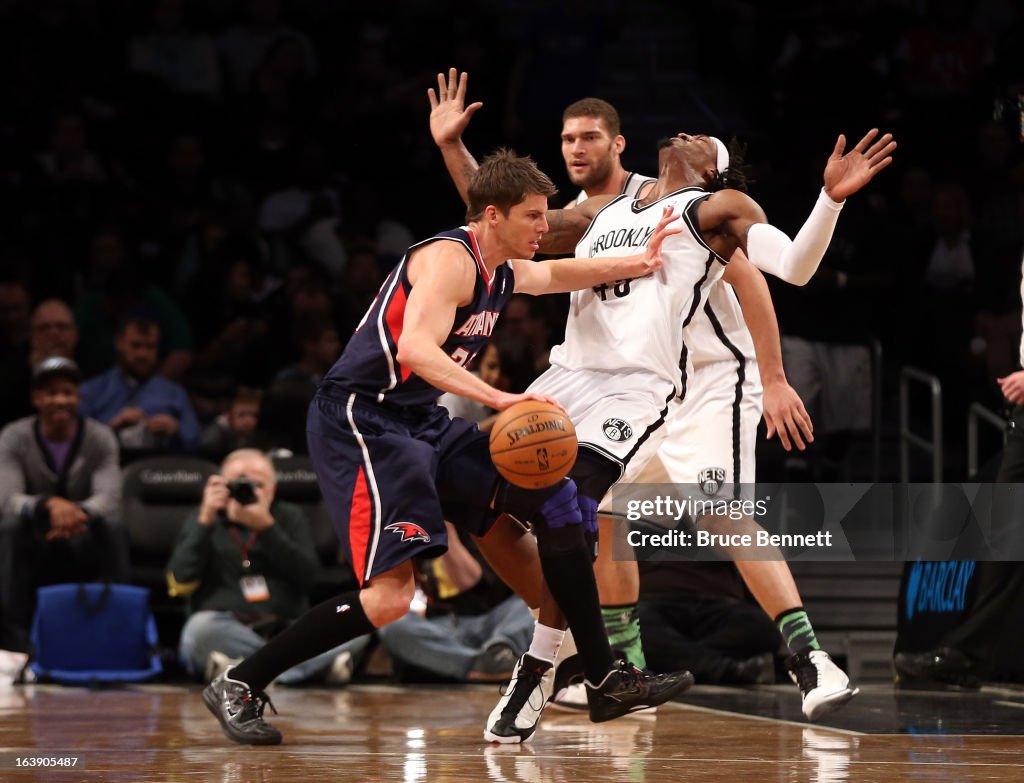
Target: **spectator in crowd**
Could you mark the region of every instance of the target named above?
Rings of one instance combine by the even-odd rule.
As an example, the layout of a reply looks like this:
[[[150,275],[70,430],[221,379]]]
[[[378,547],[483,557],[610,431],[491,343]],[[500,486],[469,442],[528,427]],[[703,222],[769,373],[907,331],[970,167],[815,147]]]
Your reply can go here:
[[[227,455],[219,472],[208,479],[200,506],[184,523],[168,564],[168,584],[171,595],[189,597],[191,613],[181,633],[180,657],[190,675],[210,680],[227,667],[258,650],[271,637],[308,609],[307,595],[319,565],[307,520],[298,507],[275,499],[276,479],[273,462],[261,452],[244,448]],[[367,639],[357,639],[296,666],[277,678],[282,684],[295,684],[319,675],[331,682],[342,683],[350,679],[354,657],[366,647]]]
[[[262,395],[260,391],[252,388],[243,387],[238,389],[227,411],[219,416],[203,430],[201,441],[201,451],[204,456],[219,462],[231,452],[250,446],[259,421],[259,411]]]
[[[281,370],[275,377],[275,382],[302,382],[308,384],[312,391],[318,385],[323,375],[333,364],[341,353],[342,348],[337,329],[332,319],[321,314],[310,314],[301,318],[295,330],[298,343],[301,347],[301,359],[296,363]]]
[[[192,332],[183,312],[171,297],[157,286],[150,284],[143,274],[143,262],[133,254],[123,233],[118,228],[102,227],[94,232],[90,245],[89,269],[82,281],[83,290],[74,307],[75,320],[80,330],[79,358],[86,378],[110,366],[115,357],[114,335],[120,323],[129,316],[145,312],[159,325],[159,374],[174,380],[180,379],[192,362]]]
[[[70,308],[60,300],[50,299],[39,304],[32,313],[27,351],[13,351],[2,364],[0,375],[5,381],[0,392],[0,424],[31,415],[34,409],[31,400],[31,370],[46,358],[53,357],[73,358],[78,335]]]
[[[200,442],[200,428],[187,393],[179,384],[157,374],[160,327],[155,321],[143,316],[132,316],[123,321],[117,331],[115,345],[118,358],[117,364],[106,372],[89,380],[82,386],[80,413],[105,423],[114,429],[123,449],[131,451],[196,451]]]
[[[476,551],[469,539],[464,539],[451,524],[446,523],[449,537],[448,551],[439,558],[417,562],[416,567],[417,584],[427,599],[422,612],[415,608],[399,620],[378,630],[381,642],[399,667],[424,670],[432,675],[460,681],[508,680],[519,657],[529,648],[534,626],[534,619],[527,605],[499,580]]]
[[[758,606],[748,599],[739,573],[731,562],[692,562],[640,561],[640,597],[637,607],[643,634],[644,653],[650,669],[657,672],[688,668],[700,684],[750,684],[773,681],[773,655],[782,641],[774,622]]]
[[[121,502],[121,481],[117,440],[109,427],[78,415],[80,373],[72,360],[53,356],[34,367],[32,382],[32,402],[38,414],[8,424],[0,433],[0,506],[3,516],[0,526],[0,603],[3,609],[4,630],[0,648],[23,651],[28,649],[28,633],[35,606],[35,591],[39,586],[58,583],[91,581],[126,582],[129,577],[127,535],[118,518]]]
[[[497,415],[496,411],[467,398],[445,392],[439,399],[439,404],[446,408],[452,417],[458,416],[477,423],[481,430],[490,431]],[[501,379],[502,368],[498,347],[490,341],[477,355],[472,371],[486,383],[497,388],[502,388]]]
[[[71,308],[60,299],[47,299],[36,306],[31,316],[30,329],[30,363],[33,368],[46,358],[52,357],[74,359],[78,338],[78,332]]]

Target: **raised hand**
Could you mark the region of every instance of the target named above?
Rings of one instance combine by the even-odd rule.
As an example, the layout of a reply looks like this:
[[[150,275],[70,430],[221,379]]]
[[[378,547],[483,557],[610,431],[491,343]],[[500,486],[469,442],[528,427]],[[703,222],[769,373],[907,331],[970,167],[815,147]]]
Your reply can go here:
[[[450,68],[446,77],[442,72],[438,74],[438,89],[436,94],[433,88],[427,90],[431,108],[429,123],[432,136],[438,147],[455,143],[459,141],[473,114],[482,107],[483,103],[478,101],[465,107],[465,98],[468,75],[465,71],[459,75],[457,69]]]
[[[849,153],[844,154],[846,140],[844,134],[839,136],[833,152],[827,163],[824,174],[825,192],[835,201],[841,201],[862,188],[880,171],[892,163],[891,154],[898,146],[889,132],[874,141],[879,132],[877,128],[868,132]]]

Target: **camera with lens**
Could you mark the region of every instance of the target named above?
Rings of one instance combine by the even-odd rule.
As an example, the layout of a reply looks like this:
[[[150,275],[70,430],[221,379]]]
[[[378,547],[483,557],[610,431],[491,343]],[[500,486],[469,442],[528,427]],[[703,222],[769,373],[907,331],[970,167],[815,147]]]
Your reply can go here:
[[[255,482],[244,475],[225,483],[230,497],[242,505],[249,505],[254,503],[258,500],[255,491],[257,486]]]

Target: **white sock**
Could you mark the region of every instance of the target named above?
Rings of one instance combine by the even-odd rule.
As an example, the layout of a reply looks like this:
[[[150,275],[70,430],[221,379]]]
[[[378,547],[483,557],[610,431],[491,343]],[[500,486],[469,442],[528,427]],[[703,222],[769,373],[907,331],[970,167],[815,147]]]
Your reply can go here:
[[[574,637],[571,630],[567,630],[555,660],[556,666],[561,664],[564,660],[578,653]]]
[[[538,621],[535,626],[532,642],[528,654],[537,659],[553,662],[557,656],[560,647],[565,634],[564,630],[553,628],[543,625]]]

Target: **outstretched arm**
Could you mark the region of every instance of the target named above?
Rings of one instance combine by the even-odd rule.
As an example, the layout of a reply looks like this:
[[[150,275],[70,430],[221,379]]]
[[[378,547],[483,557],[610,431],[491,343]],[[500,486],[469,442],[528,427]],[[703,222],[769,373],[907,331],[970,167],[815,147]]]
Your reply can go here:
[[[769,440],[777,433],[784,448],[788,451],[795,445],[800,450],[806,449],[805,443],[813,442],[813,425],[804,405],[795,391],[787,382],[783,365],[778,324],[769,289],[762,273],[748,261],[740,250],[732,255],[723,278],[734,287],[738,296],[744,319],[752,336],[760,375],[764,389],[764,414]]]
[[[703,230],[718,228],[724,234],[733,238],[756,267],[798,286],[806,284],[817,270],[831,239],[844,199],[862,188],[879,172],[892,163],[891,153],[897,146],[888,133],[874,142],[879,130],[873,129],[848,153],[844,154],[845,137],[840,135],[824,171],[824,187],[810,216],[793,241],[783,232],[767,223],[763,211],[751,198],[735,191],[724,191],[712,195],[699,209],[700,223]]]
[[[647,276],[662,267],[661,247],[665,238],[680,233],[683,229],[678,225],[670,227],[679,220],[670,207],[665,207],[663,215],[649,241],[644,253],[625,257],[560,259],[537,262],[525,260],[512,260],[516,281],[516,292],[531,294],[559,293],[584,289],[604,283]]]
[[[476,268],[468,255],[452,243],[442,242],[429,245],[415,252],[409,262],[409,279],[412,287],[407,301],[397,348],[398,371],[414,373],[436,388],[480,402],[500,411],[521,400],[534,399],[559,405],[553,398],[535,393],[509,394],[494,388],[467,370],[460,362],[462,357],[450,356],[441,349],[452,329],[457,308],[471,299],[476,279]]]
[[[455,68],[450,68],[448,74],[438,73],[438,90],[436,94],[433,88],[428,88],[428,98],[431,106],[430,128],[433,139],[441,151],[447,169],[463,201],[468,204],[468,184],[479,165],[462,141],[462,135],[473,114],[484,105],[480,101],[465,107],[465,98],[468,76],[466,72],[459,74]]]

